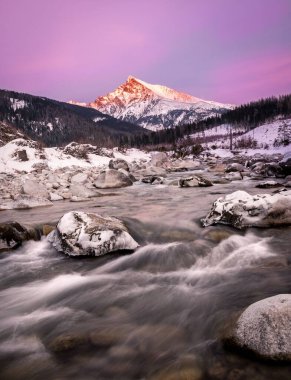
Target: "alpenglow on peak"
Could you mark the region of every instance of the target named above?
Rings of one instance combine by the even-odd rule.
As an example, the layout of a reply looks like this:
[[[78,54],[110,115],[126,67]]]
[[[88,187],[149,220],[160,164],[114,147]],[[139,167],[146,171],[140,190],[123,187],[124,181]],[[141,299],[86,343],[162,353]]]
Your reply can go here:
[[[223,104],[211,101],[207,101],[173,89],[163,85],[151,84],[133,76],[129,75],[126,81],[111,92],[106,95],[97,97],[93,102],[86,104],[87,107],[91,107],[116,118],[124,120],[151,130],[155,130],[173,127],[180,124],[189,124],[224,112],[234,107],[227,104]]]

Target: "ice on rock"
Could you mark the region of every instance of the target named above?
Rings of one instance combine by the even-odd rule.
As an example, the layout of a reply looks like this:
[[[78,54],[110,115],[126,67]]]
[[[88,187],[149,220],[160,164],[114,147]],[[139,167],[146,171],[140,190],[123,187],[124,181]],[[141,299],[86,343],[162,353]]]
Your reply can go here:
[[[229,224],[237,228],[254,227],[267,227],[285,225],[291,224],[291,191],[281,192],[277,194],[263,194],[251,195],[244,191],[238,191],[219,198],[213,203],[210,213],[201,221],[204,227],[219,223],[224,224]]]
[[[120,250],[133,250],[138,247],[138,243],[132,238],[123,222],[113,217],[103,217],[97,214],[81,212],[82,211],[73,211],[65,214],[59,221],[55,230],[48,235],[49,242],[59,251],[71,256],[98,256]]]

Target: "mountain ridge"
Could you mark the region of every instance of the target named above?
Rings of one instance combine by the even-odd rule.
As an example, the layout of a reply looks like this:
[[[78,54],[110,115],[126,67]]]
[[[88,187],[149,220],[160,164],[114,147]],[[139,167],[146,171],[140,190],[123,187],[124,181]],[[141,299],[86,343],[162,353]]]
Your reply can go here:
[[[130,122],[151,130],[157,130],[183,124],[189,123],[220,114],[235,107],[229,104],[224,104],[213,101],[204,100],[182,92],[177,91],[166,86],[148,83],[130,75],[127,80],[111,92],[103,96],[99,96],[92,102],[86,103],[86,107],[94,108],[105,114],[107,114],[119,119]],[[84,103],[70,101],[71,104],[77,104],[84,107]]]

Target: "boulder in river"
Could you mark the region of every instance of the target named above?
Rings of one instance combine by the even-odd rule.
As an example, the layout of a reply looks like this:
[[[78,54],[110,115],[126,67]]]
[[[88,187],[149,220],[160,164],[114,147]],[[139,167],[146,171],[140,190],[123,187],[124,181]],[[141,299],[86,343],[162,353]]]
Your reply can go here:
[[[255,186],[258,188],[273,188],[282,187],[282,184],[278,183],[277,181],[272,180],[268,181],[261,182]]]
[[[248,350],[265,359],[274,360],[291,360],[291,294],[282,294],[264,299],[251,305],[242,313],[237,322],[234,330],[232,339],[234,344],[243,349]]]
[[[205,218],[201,220],[204,227],[218,223],[225,224],[229,224],[237,228],[254,227],[267,227],[287,225],[291,224],[291,190],[274,194],[265,194],[251,195],[244,191],[238,191],[219,198],[214,202],[209,213]]]
[[[112,217],[103,217],[97,214],[81,212],[82,211],[72,211],[65,214],[59,221],[56,228],[48,237],[49,242],[59,251],[71,256],[99,256],[111,252],[121,250],[133,250],[137,248],[138,244],[130,235],[122,221]]]
[[[141,180],[141,182],[148,184],[162,184],[164,182],[164,178],[159,176],[151,175],[150,175],[143,177]]]
[[[113,169],[107,169],[98,176],[94,184],[96,188],[102,188],[100,189],[109,188],[118,188],[130,186],[133,184],[130,178],[123,173],[117,170]]]
[[[186,178],[181,178],[179,181],[179,187],[208,187],[213,185],[212,182],[202,177],[198,176],[194,176]]]
[[[37,231],[33,229],[30,230],[17,222],[9,222],[5,223],[0,223],[0,250],[13,249],[19,247],[23,242],[31,239],[38,240],[40,237],[40,233],[37,234]]]

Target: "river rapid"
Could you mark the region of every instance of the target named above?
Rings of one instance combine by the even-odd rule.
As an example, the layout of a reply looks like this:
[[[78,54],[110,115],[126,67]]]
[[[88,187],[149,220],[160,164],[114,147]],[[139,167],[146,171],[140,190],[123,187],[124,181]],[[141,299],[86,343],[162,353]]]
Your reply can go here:
[[[239,189],[252,193],[269,192],[255,189],[256,181],[244,180],[206,188],[180,188],[173,186],[136,184],[132,187],[103,192],[105,196],[78,203],[65,201],[55,202],[53,206],[20,211],[4,211],[0,213],[0,222],[12,220],[32,225],[55,222],[68,210],[79,210],[120,217],[125,222],[132,235],[141,245],[133,254],[116,253],[97,258],[71,258],[56,252],[44,238],[40,241],[29,241],[16,250],[0,254],[0,380],[41,380],[104,380],[108,379],[125,380],[137,379],[170,380],[220,379],[235,380],[290,379],[291,365],[271,365],[225,347],[222,339],[242,310],[254,302],[273,295],[291,292],[291,227],[239,231],[227,226],[201,227],[199,220],[207,214],[213,201],[219,197]],[[175,172],[173,179],[182,175]]]

